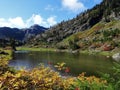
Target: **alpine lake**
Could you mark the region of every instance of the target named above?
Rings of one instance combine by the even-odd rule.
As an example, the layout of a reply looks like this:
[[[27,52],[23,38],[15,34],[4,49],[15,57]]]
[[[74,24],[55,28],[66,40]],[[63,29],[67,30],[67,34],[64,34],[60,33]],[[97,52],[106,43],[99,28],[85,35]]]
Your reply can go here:
[[[54,67],[57,63],[62,63],[62,62],[66,63],[65,66],[68,67],[69,67],[69,73],[68,71],[67,75],[74,76],[78,76],[80,73],[85,72],[86,72],[86,75],[91,75],[100,76],[98,75],[102,72],[103,73],[112,73],[112,69],[114,60],[112,58],[108,58],[105,56],[96,55],[92,55],[76,53],[59,52],[55,52],[39,51],[17,51],[14,53],[14,57],[11,61],[10,59],[9,65],[16,68],[17,69],[24,68],[28,70],[32,69],[36,67],[39,67],[42,63],[45,67],[49,67],[56,71],[60,72],[60,74],[64,75],[66,74],[63,70],[59,71]]]

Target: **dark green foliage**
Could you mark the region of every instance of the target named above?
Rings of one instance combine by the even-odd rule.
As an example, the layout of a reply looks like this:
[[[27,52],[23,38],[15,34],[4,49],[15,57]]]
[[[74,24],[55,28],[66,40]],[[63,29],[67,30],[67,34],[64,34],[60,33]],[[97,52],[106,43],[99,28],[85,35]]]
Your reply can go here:
[[[119,90],[120,88],[120,64],[118,63],[114,63],[114,67],[111,69],[115,72],[111,75],[109,74],[103,74],[103,78],[107,80],[109,84],[110,83],[114,89],[115,90]]]
[[[73,85],[72,85],[70,90],[114,90],[110,84],[108,83],[107,82],[105,79],[101,79],[100,81],[100,78],[96,78],[95,76],[91,76],[87,77],[83,75],[82,76],[78,76],[78,78],[76,78],[76,83]]]
[[[115,90],[116,90],[120,89],[120,64],[116,63],[115,62],[115,66],[113,68],[114,71],[113,78],[112,78],[114,86],[115,86]]]
[[[58,44],[57,44],[56,48],[57,46],[57,49],[67,49],[68,46],[64,44],[60,44],[62,43]]]
[[[15,49],[16,51],[16,47],[15,40],[14,39],[10,39],[10,45],[14,51]]]
[[[8,46],[11,46],[15,51],[16,49],[15,48],[16,46],[20,46],[24,44],[23,42],[17,40],[11,39],[0,39],[0,47],[4,48]]]
[[[109,36],[114,37],[116,36],[116,37],[120,34],[120,30],[118,29],[111,29],[109,30],[104,30],[103,33],[104,38],[111,37]]]
[[[0,47],[5,47],[5,45],[7,41],[3,39],[0,39]]]
[[[70,40],[69,41],[69,48],[73,50],[74,50],[81,48],[77,45],[77,41],[73,40],[74,41]]]

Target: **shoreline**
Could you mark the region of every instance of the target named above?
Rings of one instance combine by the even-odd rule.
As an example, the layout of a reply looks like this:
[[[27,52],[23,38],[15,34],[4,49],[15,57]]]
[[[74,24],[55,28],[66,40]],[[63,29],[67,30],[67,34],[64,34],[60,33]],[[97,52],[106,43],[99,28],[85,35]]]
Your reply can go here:
[[[23,51],[21,50],[28,51],[47,51],[51,52],[49,51],[54,52],[63,52],[74,53],[72,54],[77,53],[82,54],[95,55],[100,55],[108,57],[112,57],[112,55],[113,55],[118,52],[107,51],[103,51],[91,50],[70,50],[68,49],[62,50],[54,48],[41,48],[27,47],[17,47],[17,50]]]

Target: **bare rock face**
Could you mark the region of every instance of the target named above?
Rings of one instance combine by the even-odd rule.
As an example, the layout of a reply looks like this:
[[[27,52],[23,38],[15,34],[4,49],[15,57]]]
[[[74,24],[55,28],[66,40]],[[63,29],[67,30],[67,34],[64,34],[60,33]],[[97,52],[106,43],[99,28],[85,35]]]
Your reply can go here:
[[[117,53],[112,56],[112,57],[114,60],[119,62],[120,60],[120,53]]]
[[[23,32],[24,30],[25,36],[24,34],[24,39],[22,40],[26,41],[32,37],[36,37],[35,36],[44,32],[45,32],[45,30],[49,29],[44,27],[43,27],[36,24],[30,27],[31,28],[22,29]]]

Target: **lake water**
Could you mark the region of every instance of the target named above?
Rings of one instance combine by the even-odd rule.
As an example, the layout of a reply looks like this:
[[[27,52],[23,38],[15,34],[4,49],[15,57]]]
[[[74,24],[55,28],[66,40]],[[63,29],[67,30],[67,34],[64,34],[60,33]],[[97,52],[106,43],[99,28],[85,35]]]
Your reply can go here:
[[[10,60],[9,65],[15,67],[16,69],[20,69],[21,67],[25,67],[27,69],[31,69],[40,65],[40,63],[42,63],[46,66],[50,66],[49,64],[51,64],[51,67],[55,70],[54,65],[58,63],[65,62],[67,67],[71,68],[70,69],[69,75],[77,76],[78,75],[82,72],[86,72],[88,76],[89,75],[95,75],[97,76],[99,72],[108,73],[112,73],[111,69],[113,65],[113,61],[112,58],[108,58],[103,56],[89,55],[79,54],[75,54],[63,52],[27,52],[29,53],[25,52],[16,52],[18,53],[14,53],[14,59],[12,60]]]

